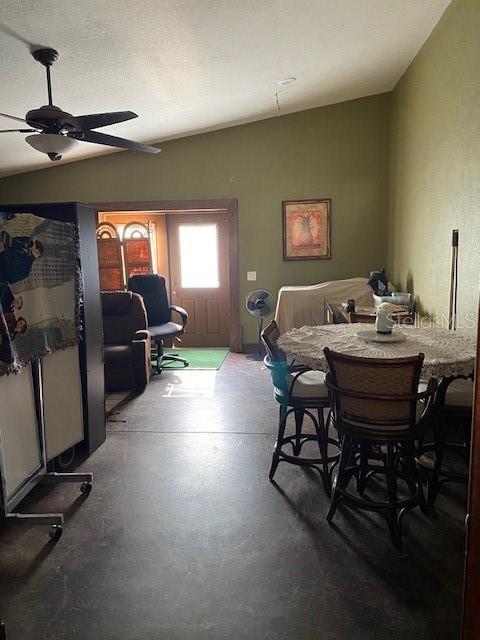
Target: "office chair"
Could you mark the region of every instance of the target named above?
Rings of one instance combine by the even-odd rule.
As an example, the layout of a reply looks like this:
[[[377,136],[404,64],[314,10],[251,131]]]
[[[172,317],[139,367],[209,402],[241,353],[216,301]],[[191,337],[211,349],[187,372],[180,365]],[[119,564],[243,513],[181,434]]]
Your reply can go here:
[[[163,368],[168,368],[167,364],[173,362],[181,362],[185,368],[189,363],[183,358],[172,353],[164,354],[163,349],[163,340],[167,338],[172,339],[183,334],[188,320],[188,314],[185,309],[174,305],[170,305],[167,295],[165,278],[156,274],[139,274],[128,277],[128,290],[140,294],[143,298],[147,314],[149,335],[156,346],[156,371],[160,374]],[[172,310],[181,316],[182,325],[172,322]]]

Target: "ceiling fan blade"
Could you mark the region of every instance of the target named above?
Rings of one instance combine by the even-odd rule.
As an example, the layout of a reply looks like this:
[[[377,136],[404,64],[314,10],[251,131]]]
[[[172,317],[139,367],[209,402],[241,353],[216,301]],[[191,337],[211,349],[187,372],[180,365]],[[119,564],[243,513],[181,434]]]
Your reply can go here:
[[[138,117],[138,115],[131,111],[121,111],[117,112],[110,112],[95,114],[84,115],[75,117],[75,122],[79,128],[79,130],[85,132],[94,129],[126,121]]]
[[[138,151],[148,153],[159,153],[161,149],[130,140],[93,131],[89,131],[80,136],[70,136],[82,141],[128,149],[134,151]]]
[[[11,132],[31,133],[37,133],[37,130],[31,129],[10,129],[6,130],[0,130],[0,133]]]
[[[4,117],[24,123],[26,122],[25,119],[13,116],[8,114],[2,113],[0,113],[0,116]]]

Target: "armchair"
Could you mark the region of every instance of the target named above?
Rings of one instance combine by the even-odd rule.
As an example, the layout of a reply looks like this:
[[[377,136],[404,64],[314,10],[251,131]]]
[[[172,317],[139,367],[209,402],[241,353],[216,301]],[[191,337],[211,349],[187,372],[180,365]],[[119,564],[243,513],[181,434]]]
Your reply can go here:
[[[141,296],[132,292],[117,291],[117,292],[101,292],[104,338],[104,362],[105,384],[107,391],[115,391],[131,389],[141,392],[146,388],[150,375],[150,338],[147,328],[147,318],[145,309]]]

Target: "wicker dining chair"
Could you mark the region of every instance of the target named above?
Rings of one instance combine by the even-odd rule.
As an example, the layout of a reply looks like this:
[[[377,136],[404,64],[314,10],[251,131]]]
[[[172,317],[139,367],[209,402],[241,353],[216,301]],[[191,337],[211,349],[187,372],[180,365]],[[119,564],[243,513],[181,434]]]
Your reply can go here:
[[[361,323],[374,324],[376,319],[376,315],[367,314],[358,312],[350,311],[349,314],[349,319],[350,323]]]
[[[434,453],[433,466],[425,465],[428,472],[428,501],[430,505],[434,504],[443,485],[449,482],[468,484],[468,472],[471,434],[472,412],[474,390],[473,379],[457,376],[444,378],[440,383],[436,394],[432,412],[433,420],[433,442],[420,445],[419,455],[422,456],[430,451]],[[464,471],[460,467],[449,469],[445,463],[445,452],[453,452],[463,463]],[[457,437],[456,441],[451,440],[454,433]],[[422,462],[423,457],[419,457]]]
[[[425,512],[427,506],[415,459],[416,452],[415,443],[421,431],[423,419],[427,415],[435,389],[435,381],[429,382],[426,390],[419,393],[418,387],[424,354],[408,358],[380,359],[353,357],[331,351],[326,347],[324,351],[330,370],[325,383],[331,393],[332,421],[341,438],[341,455],[327,519],[331,523],[340,501],[351,507],[380,513],[386,517],[393,542],[401,549],[402,544],[401,525],[403,517],[408,510],[418,506]],[[370,479],[380,473],[386,478],[387,490],[387,501],[379,501],[364,495]],[[399,479],[405,481],[410,495],[402,499],[398,496],[397,487]],[[352,478],[356,478],[356,495],[348,486]],[[421,416],[417,415],[420,404],[423,408]]]
[[[279,420],[278,435],[274,447],[269,477],[272,482],[280,461],[316,469],[320,473],[326,493],[330,498],[331,492],[331,472],[339,457],[338,453],[329,453],[328,444],[338,447],[338,441],[328,437],[328,419],[326,425],[323,411],[329,407],[329,395],[325,383],[325,373],[313,371],[302,365],[288,364],[284,352],[278,347],[277,342],[280,334],[276,322],[272,321],[262,332],[261,337],[267,353],[264,362],[271,375],[274,389],[274,396],[279,405]],[[302,449],[307,442],[314,442],[320,451],[318,457],[305,457],[301,455]],[[295,420],[295,434],[285,435],[288,417],[293,413]],[[303,429],[305,416],[309,417],[315,427],[315,433],[305,433]],[[291,447],[292,453],[286,451]]]

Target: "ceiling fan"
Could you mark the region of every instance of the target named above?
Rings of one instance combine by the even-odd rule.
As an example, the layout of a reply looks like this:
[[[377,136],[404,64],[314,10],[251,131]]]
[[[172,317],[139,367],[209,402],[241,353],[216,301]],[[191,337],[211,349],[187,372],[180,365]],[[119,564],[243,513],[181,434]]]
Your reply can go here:
[[[0,112],[0,116],[25,123],[29,128],[0,130],[0,133],[16,132],[33,134],[25,137],[26,142],[35,149],[46,154],[53,161],[61,160],[64,153],[70,151],[80,141],[94,143],[148,153],[157,153],[161,151],[159,148],[146,145],[127,139],[109,135],[95,131],[95,129],[129,120],[138,117],[134,112],[130,111],[111,112],[76,116],[64,111],[53,104],[50,71],[50,66],[58,59],[58,52],[51,48],[40,48],[32,51],[32,56],[45,67],[46,71],[48,98],[48,105],[28,111],[24,119]]]

